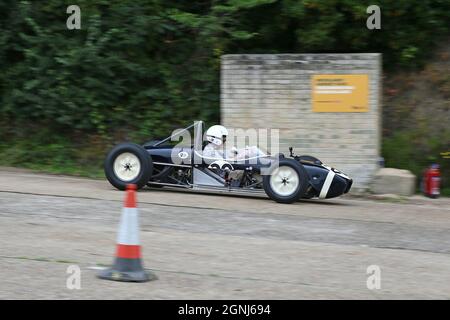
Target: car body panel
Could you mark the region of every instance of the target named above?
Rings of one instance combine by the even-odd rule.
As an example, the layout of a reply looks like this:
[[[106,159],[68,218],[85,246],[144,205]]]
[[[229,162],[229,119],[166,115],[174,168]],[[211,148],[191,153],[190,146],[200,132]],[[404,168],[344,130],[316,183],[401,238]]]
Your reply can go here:
[[[204,141],[197,136],[203,137],[203,124],[201,121],[182,130],[195,129],[196,139],[192,146],[174,146],[163,143],[169,141],[171,137],[152,143],[143,144],[150,156],[155,166],[159,170],[147,184],[151,185],[176,186],[193,189],[217,191],[246,193],[248,194],[261,193],[261,189],[254,187],[247,188],[234,186],[226,183],[226,179],[215,171],[231,167],[231,171],[238,170],[259,174],[263,168],[269,168],[278,160],[274,156],[266,155],[255,158],[236,161],[203,157],[201,153]],[[353,182],[351,178],[339,171],[325,165],[315,158],[307,156],[292,156],[292,158],[300,162],[306,170],[308,177],[308,189],[305,198],[333,198],[349,192]],[[189,171],[189,177],[183,176],[183,184],[176,178],[170,177],[170,181],[162,182],[157,177],[164,177],[164,170],[168,171],[185,173]]]

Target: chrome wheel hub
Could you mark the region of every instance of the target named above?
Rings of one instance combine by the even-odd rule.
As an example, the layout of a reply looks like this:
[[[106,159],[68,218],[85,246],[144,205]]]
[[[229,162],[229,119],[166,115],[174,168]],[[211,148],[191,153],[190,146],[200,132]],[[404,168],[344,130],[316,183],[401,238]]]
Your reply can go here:
[[[126,152],[117,156],[115,160],[113,165],[114,173],[120,180],[125,181],[131,181],[136,178],[139,174],[141,169],[141,164],[137,156],[132,153]]]
[[[271,175],[270,182],[271,187],[274,192],[281,196],[289,196],[293,194],[297,189],[300,183],[298,174],[293,168],[286,166],[281,166],[274,170]]]

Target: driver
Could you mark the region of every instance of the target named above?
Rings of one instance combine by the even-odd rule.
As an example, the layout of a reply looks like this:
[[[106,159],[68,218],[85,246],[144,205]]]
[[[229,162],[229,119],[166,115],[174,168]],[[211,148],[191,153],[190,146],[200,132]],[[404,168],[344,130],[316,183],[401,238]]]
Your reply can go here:
[[[225,145],[228,134],[228,130],[224,126],[220,125],[212,125],[206,132],[206,139],[209,143],[205,147],[203,150],[203,156],[207,158],[211,158],[217,160],[229,160],[231,161],[242,160],[260,155],[262,154],[256,146],[251,147],[247,147],[239,150],[234,146],[229,149]]]
[[[207,144],[203,150],[203,156],[205,157],[217,159],[226,159],[225,145],[226,139],[228,135],[228,130],[224,126],[218,125],[212,125],[206,132],[206,139],[209,143]]]
[[[209,143],[205,147],[203,150],[203,156],[207,158],[211,158],[210,161],[217,160],[234,160],[237,154],[237,150],[234,146],[229,152],[226,151],[226,147],[225,145],[228,134],[228,130],[224,126],[218,125],[214,125],[206,131],[206,139]],[[236,184],[239,185],[243,174],[243,170],[234,170],[227,173],[226,176],[235,181]]]

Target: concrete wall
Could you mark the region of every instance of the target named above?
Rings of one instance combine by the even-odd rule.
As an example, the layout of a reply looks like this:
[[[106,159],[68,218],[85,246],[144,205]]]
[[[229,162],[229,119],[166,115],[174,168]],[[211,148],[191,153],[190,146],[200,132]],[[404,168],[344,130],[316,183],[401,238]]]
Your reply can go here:
[[[354,191],[365,189],[378,168],[377,162],[380,154],[381,116],[380,104],[381,72],[381,54],[370,53],[366,54],[296,54],[226,55],[222,57],[221,74],[221,119],[223,125],[235,128],[280,128],[280,151],[288,155],[288,147],[293,146],[296,154],[309,154],[317,157],[327,164],[347,173],[355,180]],[[312,112],[311,89],[311,77],[315,74],[368,74],[369,82],[369,111],[358,113],[322,113]]]

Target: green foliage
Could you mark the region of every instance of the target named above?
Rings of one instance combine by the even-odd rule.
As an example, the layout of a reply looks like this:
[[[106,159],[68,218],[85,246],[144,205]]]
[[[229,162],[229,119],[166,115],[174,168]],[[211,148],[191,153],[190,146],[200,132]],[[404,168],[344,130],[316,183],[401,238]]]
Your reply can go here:
[[[382,14],[382,29],[370,31],[366,29],[366,7],[374,3],[367,0],[224,0],[204,1],[142,0],[77,0],[82,15],[81,30],[67,30],[66,25],[66,9],[73,1],[58,0],[38,1],[2,0],[0,6],[0,120],[2,142],[10,147],[2,149],[16,165],[40,162],[68,162],[69,166],[80,166],[87,159],[96,159],[98,165],[103,155],[98,149],[96,156],[79,155],[91,142],[92,137],[106,145],[125,139],[136,139],[140,141],[165,134],[196,119],[214,122],[219,120],[219,91],[220,55],[228,53],[327,52],[382,52],[385,66],[392,70],[414,68],[426,61],[432,48],[449,33],[450,4],[448,0],[418,0],[378,1]]]
[[[450,159],[442,157],[442,153],[448,152],[450,132],[449,128],[437,136],[427,137],[424,131],[412,129],[397,132],[392,135],[383,139],[382,153],[386,160],[386,167],[404,168],[413,172],[419,180],[422,179],[424,169],[428,167],[434,162],[440,165],[442,187],[447,189],[442,193],[447,194],[450,184]]]
[[[88,143],[76,143],[63,135],[56,135],[48,129],[42,128],[29,137],[13,137],[5,141],[0,141],[0,164],[5,166],[14,166],[47,171],[53,173],[61,173],[94,177],[99,177],[103,176],[103,171],[99,157],[105,154],[105,141],[97,137],[88,137]],[[4,137],[4,132],[0,129],[0,135]]]
[[[450,67],[450,48],[449,44],[443,44],[433,52],[433,56],[423,69],[414,71],[398,71],[385,77],[384,86],[383,127],[383,155],[388,166],[409,169],[419,177],[421,177],[423,169],[434,163],[441,164],[442,186],[450,191],[450,159],[444,155],[450,151],[450,90],[450,79],[449,75]]]

